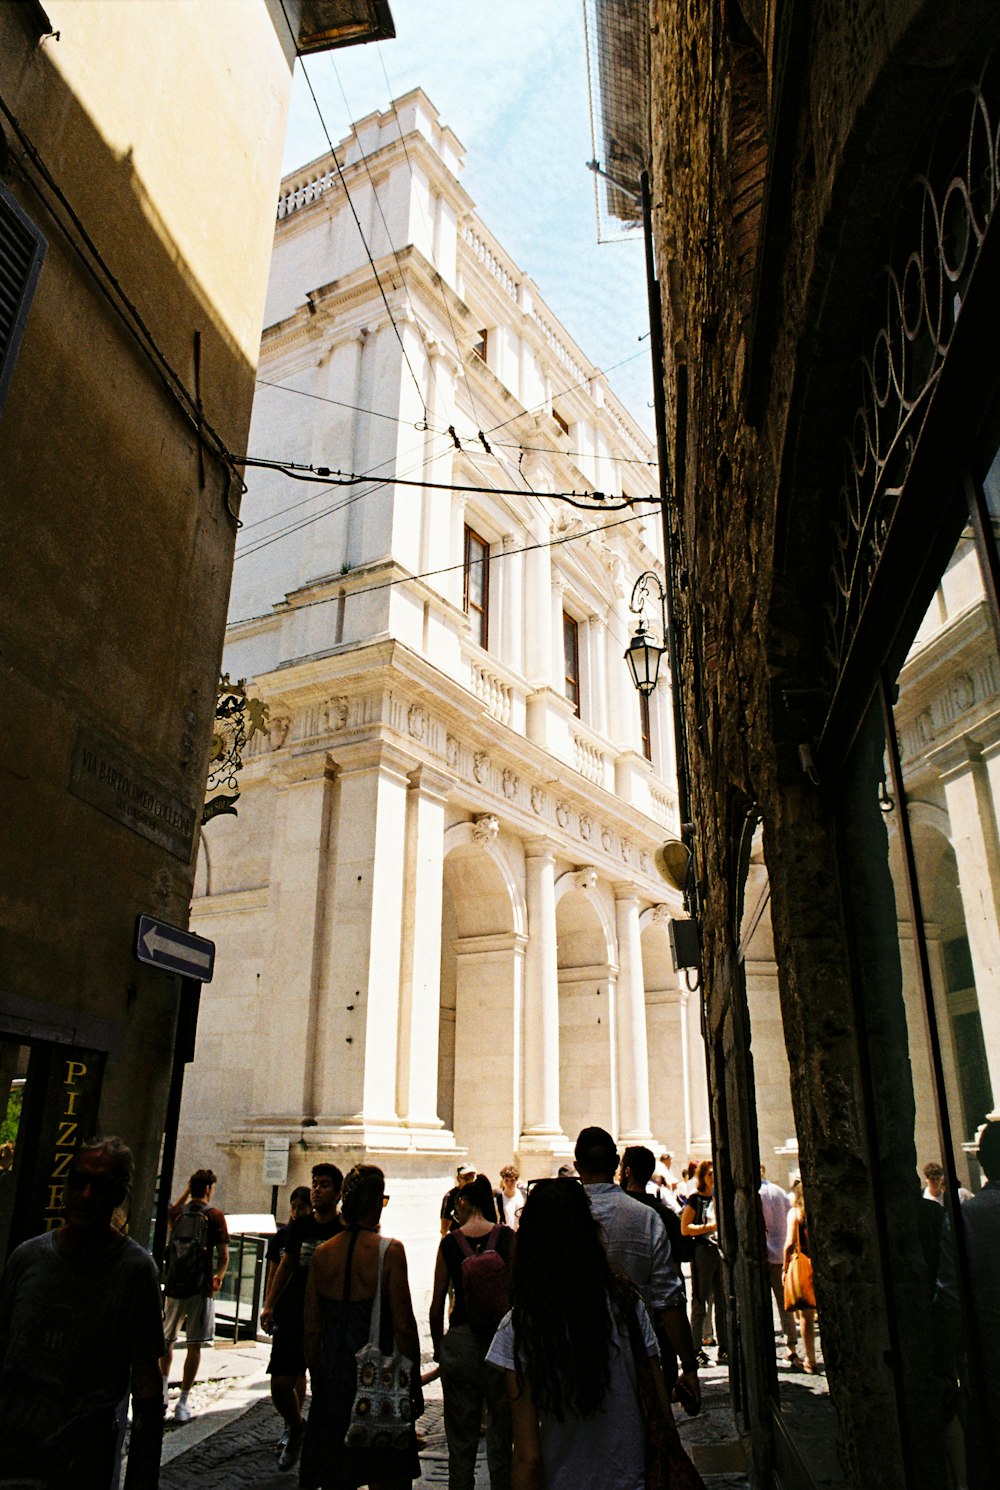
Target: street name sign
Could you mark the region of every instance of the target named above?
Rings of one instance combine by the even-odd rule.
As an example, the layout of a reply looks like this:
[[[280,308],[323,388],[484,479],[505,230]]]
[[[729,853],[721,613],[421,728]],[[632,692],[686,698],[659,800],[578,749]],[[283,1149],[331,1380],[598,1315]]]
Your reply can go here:
[[[137,917],[135,954],[139,960],[155,967],[205,983],[211,982],[214,969],[215,943],[146,914]]]

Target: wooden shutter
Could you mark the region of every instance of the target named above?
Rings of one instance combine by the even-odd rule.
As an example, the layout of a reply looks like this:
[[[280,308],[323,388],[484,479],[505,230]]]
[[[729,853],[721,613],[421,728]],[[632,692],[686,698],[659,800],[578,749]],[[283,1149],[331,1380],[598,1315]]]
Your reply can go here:
[[[47,246],[45,240],[11,195],[0,186],[0,413],[12,378],[18,350]]]

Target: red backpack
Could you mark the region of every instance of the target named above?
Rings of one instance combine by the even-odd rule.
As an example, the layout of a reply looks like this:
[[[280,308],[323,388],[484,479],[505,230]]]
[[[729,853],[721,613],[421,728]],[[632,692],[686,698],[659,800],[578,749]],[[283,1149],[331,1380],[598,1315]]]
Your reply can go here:
[[[452,1233],[464,1255],[461,1267],[461,1275],[467,1321],[475,1334],[492,1336],[510,1306],[509,1297],[509,1277],[507,1265],[497,1249],[497,1243],[501,1228],[496,1224],[486,1238],[482,1250],[477,1252],[459,1229]]]

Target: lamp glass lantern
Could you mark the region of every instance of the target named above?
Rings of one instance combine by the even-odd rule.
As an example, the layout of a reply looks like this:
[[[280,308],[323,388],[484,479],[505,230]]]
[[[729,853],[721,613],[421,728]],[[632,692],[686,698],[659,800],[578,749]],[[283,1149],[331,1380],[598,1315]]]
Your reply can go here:
[[[636,635],[631,639],[628,649],[624,655],[635,687],[643,696],[649,696],[656,688],[661,657],[666,648],[655,643],[648,633],[644,621],[640,620]]]

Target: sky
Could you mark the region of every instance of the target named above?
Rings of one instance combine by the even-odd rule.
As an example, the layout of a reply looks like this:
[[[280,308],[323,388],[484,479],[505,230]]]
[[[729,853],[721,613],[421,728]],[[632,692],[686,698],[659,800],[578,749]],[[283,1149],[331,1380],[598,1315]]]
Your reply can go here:
[[[592,363],[608,372],[610,386],[642,428],[653,438],[647,304],[641,239],[598,244],[593,174],[585,166],[592,154],[582,0],[390,0],[396,39],[317,55],[305,61],[330,137],[336,145],[355,121],[420,85],[467,150],[462,183],[482,219],[522,269]],[[284,161],[286,173],[327,152],[326,137],[297,63]]]

